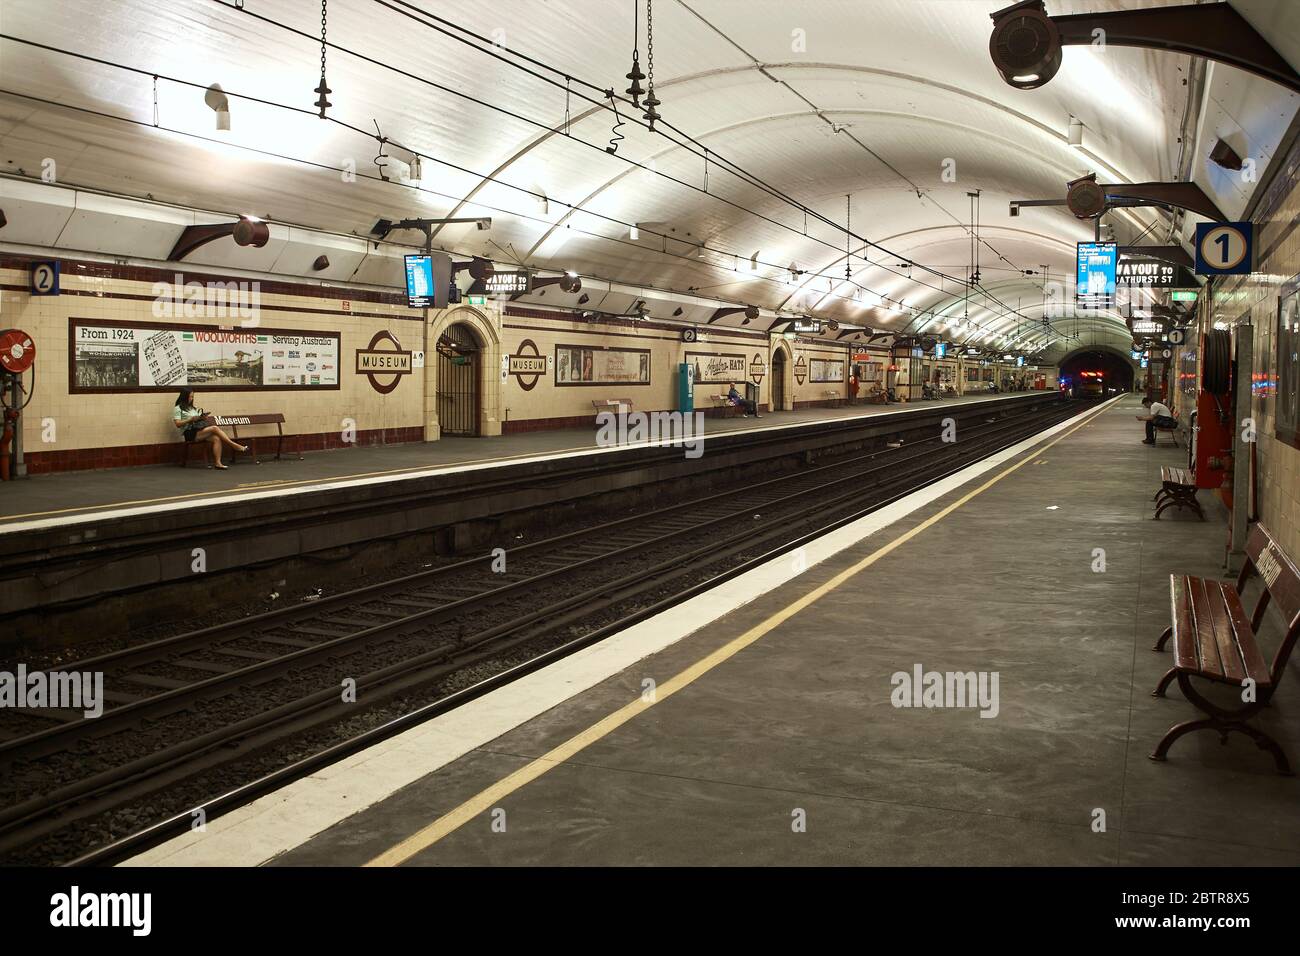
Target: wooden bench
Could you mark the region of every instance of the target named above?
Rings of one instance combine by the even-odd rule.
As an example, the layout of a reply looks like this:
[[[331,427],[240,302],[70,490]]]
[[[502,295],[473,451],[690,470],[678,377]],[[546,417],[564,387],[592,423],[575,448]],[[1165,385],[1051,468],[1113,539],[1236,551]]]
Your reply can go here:
[[[1174,447],[1180,447],[1177,437],[1177,433],[1179,428],[1179,421],[1175,415],[1173,425],[1158,425],[1153,422],[1153,433],[1156,437],[1156,444],[1159,445],[1159,435],[1164,434],[1169,436]]]
[[[622,398],[620,399],[602,399],[592,400],[593,409],[598,412],[607,411],[612,411],[617,414],[621,414],[632,411],[633,403],[631,399]]]
[[[286,419],[282,413],[260,413],[241,415],[212,415],[213,423],[225,430],[235,442],[243,444],[239,434],[239,428],[274,424],[277,428],[277,442],[275,459],[281,461],[285,436],[282,429]],[[208,460],[209,442],[205,441],[184,442],[180,465],[186,468],[194,448],[198,449],[204,460]],[[253,457],[254,463],[261,464],[255,453],[256,436],[248,439],[249,454]],[[293,451],[297,454],[299,461],[303,458],[300,447],[300,442],[295,442]],[[238,453],[231,452],[231,464],[238,460]]]
[[[724,418],[734,417],[745,413],[746,409],[744,405],[732,404],[728,394],[722,394],[718,395],[709,395],[714,408],[720,410]]]
[[[1159,742],[1150,759],[1163,761],[1175,740],[1194,730],[1211,729],[1219,733],[1222,744],[1234,730],[1251,738],[1259,747],[1272,753],[1278,772],[1288,775],[1293,773],[1285,752],[1271,736],[1244,722],[1267,704],[1275,692],[1300,633],[1300,572],[1262,524],[1252,526],[1246,545],[1247,559],[1235,583],[1171,574],[1172,625],[1158,638],[1154,649],[1161,652],[1171,636],[1174,640],[1174,663],[1152,693],[1161,698],[1175,679],[1186,698],[1207,715],[1203,718],[1174,725]],[[1287,628],[1270,667],[1266,665],[1256,636],[1270,601],[1281,610]],[[1192,677],[1242,688],[1243,707],[1231,709],[1204,699],[1191,682]],[[1251,574],[1259,574],[1263,589],[1249,620],[1240,599]]]
[[[1197,487],[1194,473],[1184,468],[1169,466],[1161,466],[1162,486],[1157,492],[1153,500],[1158,504],[1154,517],[1157,521],[1162,512],[1171,507],[1191,509],[1204,521],[1205,516],[1200,504],[1196,497]]]

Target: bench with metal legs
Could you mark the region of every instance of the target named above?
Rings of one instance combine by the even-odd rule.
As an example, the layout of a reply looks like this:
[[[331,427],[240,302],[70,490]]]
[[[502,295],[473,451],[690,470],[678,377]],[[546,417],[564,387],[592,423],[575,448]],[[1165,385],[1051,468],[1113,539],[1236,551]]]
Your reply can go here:
[[[1215,730],[1224,744],[1232,731],[1245,735],[1273,756],[1278,773],[1293,774],[1286,753],[1270,735],[1246,722],[1269,703],[1285,670],[1290,655],[1300,635],[1300,572],[1263,525],[1254,524],[1247,539],[1247,559],[1235,584],[1184,575],[1171,575],[1172,624],[1158,638],[1154,649],[1161,652],[1170,638],[1174,638],[1174,663],[1157,684],[1152,696],[1163,698],[1170,685],[1176,680],[1185,697],[1207,716],[1173,725],[1150,755],[1153,760],[1164,761],[1174,741],[1195,730]],[[1275,602],[1286,620],[1286,631],[1270,666],[1266,665],[1256,636],[1270,602]],[[1228,708],[1210,701],[1195,688],[1192,677],[1241,688],[1242,707]],[[1264,588],[1248,621],[1240,597],[1251,575],[1258,574]]]
[[[1204,521],[1205,516],[1201,506],[1196,497],[1197,489],[1194,473],[1186,469],[1169,466],[1162,466],[1161,471],[1162,486],[1156,493],[1153,499],[1157,505],[1154,517],[1158,520],[1161,514],[1171,507],[1192,510]]]

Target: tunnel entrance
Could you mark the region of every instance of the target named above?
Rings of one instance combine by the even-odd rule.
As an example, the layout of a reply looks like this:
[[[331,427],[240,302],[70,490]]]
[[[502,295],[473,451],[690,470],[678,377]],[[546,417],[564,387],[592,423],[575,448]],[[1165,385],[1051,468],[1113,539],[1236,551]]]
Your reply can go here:
[[[1104,397],[1131,391],[1134,378],[1131,364],[1113,352],[1103,349],[1092,349],[1078,352],[1066,358],[1060,365],[1060,386],[1076,397]]]
[[[437,343],[437,383],[438,419],[442,434],[450,436],[475,437],[479,435],[480,404],[479,393],[481,347],[472,329],[464,323],[457,323],[448,327]]]

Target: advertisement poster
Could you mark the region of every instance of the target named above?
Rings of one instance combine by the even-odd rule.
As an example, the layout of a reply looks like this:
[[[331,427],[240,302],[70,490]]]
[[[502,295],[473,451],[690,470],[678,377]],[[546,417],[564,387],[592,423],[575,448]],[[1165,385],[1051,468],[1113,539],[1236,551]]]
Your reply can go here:
[[[810,382],[821,383],[838,383],[845,381],[845,362],[841,359],[818,359],[814,358],[809,361]]]
[[[556,349],[556,385],[620,384],[650,384],[650,350],[601,348],[596,347],[558,345]]]
[[[726,384],[745,381],[748,374],[748,361],[745,354],[690,352],[686,352],[686,361],[695,367],[695,382],[710,384]]]
[[[70,338],[71,353],[70,391],[108,391],[167,390],[187,385],[217,390],[247,390],[265,388],[337,388],[339,384],[339,334],[266,329],[224,330],[215,327],[150,325],[139,323],[101,323],[73,320]]]

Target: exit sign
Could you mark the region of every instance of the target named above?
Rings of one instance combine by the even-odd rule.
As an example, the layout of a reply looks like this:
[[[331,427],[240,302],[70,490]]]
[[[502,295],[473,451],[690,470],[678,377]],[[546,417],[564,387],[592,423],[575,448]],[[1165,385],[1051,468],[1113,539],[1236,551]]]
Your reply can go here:
[[[467,297],[469,305],[487,305],[487,296],[483,295],[470,295]]]
[[[1185,302],[1193,302],[1197,300],[1198,296],[1198,292],[1194,290],[1174,290],[1171,294],[1172,301]]]

